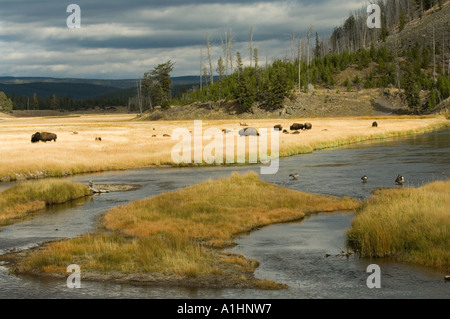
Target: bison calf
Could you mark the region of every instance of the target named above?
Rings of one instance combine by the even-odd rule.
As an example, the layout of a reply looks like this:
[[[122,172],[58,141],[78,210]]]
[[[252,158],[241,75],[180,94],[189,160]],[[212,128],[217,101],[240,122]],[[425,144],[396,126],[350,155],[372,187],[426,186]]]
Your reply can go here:
[[[32,135],[31,140],[32,143],[35,143],[40,141],[45,142],[50,141],[52,140],[56,142],[57,136],[56,134],[47,132],[36,132],[36,133]]]

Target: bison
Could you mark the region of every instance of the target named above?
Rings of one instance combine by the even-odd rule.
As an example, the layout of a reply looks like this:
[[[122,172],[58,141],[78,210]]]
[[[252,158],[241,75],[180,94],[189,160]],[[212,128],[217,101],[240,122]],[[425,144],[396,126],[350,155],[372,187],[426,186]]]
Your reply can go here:
[[[304,129],[304,125],[303,124],[295,123],[294,124],[290,126],[290,130],[300,130]]]
[[[242,136],[259,136],[258,130],[254,128],[250,127],[248,128],[242,129],[239,131],[239,135]]]
[[[312,124],[310,123],[305,123],[303,128],[306,130],[311,130],[312,128]]]
[[[378,124],[375,120],[372,124],[372,127],[378,127]]]
[[[56,134],[47,132],[36,132],[36,133],[32,135],[31,140],[32,143],[35,143],[40,141],[45,142],[50,141],[52,140],[56,142],[57,136]]]
[[[275,125],[274,127],[275,131],[277,129],[280,131],[282,131],[283,128],[282,125],[278,124],[279,125]]]

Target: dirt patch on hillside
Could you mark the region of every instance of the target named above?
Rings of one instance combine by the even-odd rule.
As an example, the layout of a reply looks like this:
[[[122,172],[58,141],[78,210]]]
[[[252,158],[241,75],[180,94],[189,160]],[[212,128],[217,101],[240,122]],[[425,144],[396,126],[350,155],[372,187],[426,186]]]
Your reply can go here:
[[[274,110],[266,110],[256,104],[251,110],[245,111],[241,110],[239,104],[235,101],[228,101],[197,103],[181,106],[173,106],[166,110],[156,109],[145,113],[138,119],[152,121],[163,120],[224,119],[242,120],[251,119],[271,118],[275,119],[335,117],[360,116],[374,116],[396,114],[402,114],[406,112],[404,106],[401,102],[389,89],[382,90],[378,89],[365,89],[356,91],[356,89],[350,92],[342,91],[342,88],[320,88],[308,93],[295,93],[285,100],[282,108]]]

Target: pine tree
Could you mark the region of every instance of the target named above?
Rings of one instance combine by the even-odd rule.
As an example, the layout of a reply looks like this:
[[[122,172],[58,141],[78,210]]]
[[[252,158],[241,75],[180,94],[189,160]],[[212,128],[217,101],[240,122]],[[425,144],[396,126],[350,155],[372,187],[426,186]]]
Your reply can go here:
[[[31,108],[34,110],[38,110],[39,108],[39,101],[37,97],[37,94],[35,93],[34,92],[31,103]]]
[[[271,70],[269,74],[269,84],[267,100],[267,107],[270,109],[274,109],[281,108],[283,104],[284,99],[288,94],[288,93],[292,88],[287,79],[287,75],[286,70],[280,63],[274,63]]]
[[[222,99],[222,84],[225,71],[225,68],[222,57],[221,56],[218,60],[217,65],[218,63],[217,68],[216,70],[219,76],[219,83],[216,85],[220,86],[218,88],[219,92],[219,100]]]
[[[241,107],[244,111],[248,111],[252,108],[255,101],[256,95],[255,81],[254,72],[253,68],[246,67],[242,72],[240,78],[238,85],[238,94],[237,99]]]
[[[433,110],[436,106],[436,98],[437,100],[436,91],[435,89],[432,89],[430,95],[428,99],[427,104],[429,110]]]
[[[416,80],[416,79],[412,65],[408,62],[408,64],[406,68],[406,73],[404,78],[405,84],[404,83],[405,90],[405,94],[408,105],[410,109],[417,112],[420,105],[420,90],[419,85]]]
[[[399,28],[401,32],[404,28],[406,24],[406,16],[404,12],[403,11],[400,13],[399,22]]]
[[[51,110],[55,110],[59,109],[60,105],[59,104],[59,100],[56,94],[52,94],[49,99],[49,107]]]
[[[13,102],[8,98],[4,92],[0,92],[0,111],[7,112],[12,112],[13,108]]]
[[[160,64],[151,71],[144,74],[144,78],[142,83],[145,88],[148,95],[152,100],[154,105],[161,105],[162,109],[168,107],[171,93],[171,85],[172,81],[170,75],[174,67],[174,63],[170,60],[165,63]]]

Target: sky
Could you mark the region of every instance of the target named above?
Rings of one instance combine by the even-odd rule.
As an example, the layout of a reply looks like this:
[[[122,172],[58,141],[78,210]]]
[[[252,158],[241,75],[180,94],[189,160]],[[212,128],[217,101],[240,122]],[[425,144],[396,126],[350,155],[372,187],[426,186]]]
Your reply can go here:
[[[159,1],[151,0],[0,0],[0,76],[35,76],[67,78],[136,79],[159,64],[170,60],[175,63],[172,76],[199,75],[201,50],[206,65],[206,32],[211,36],[211,55],[214,70],[220,56],[224,56],[222,46],[226,31],[231,29],[233,36],[233,51],[241,53],[245,64],[249,63],[248,42],[253,29],[253,47],[258,49],[260,61],[269,61],[290,56],[292,33],[297,38],[303,38],[310,27],[321,36],[329,36],[335,26],[342,24],[352,11],[360,9],[368,1],[358,0],[292,0],[280,1],[258,0],[164,0]],[[77,4],[80,9],[80,28],[68,28],[67,21],[74,11],[66,12],[69,4]]]

